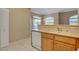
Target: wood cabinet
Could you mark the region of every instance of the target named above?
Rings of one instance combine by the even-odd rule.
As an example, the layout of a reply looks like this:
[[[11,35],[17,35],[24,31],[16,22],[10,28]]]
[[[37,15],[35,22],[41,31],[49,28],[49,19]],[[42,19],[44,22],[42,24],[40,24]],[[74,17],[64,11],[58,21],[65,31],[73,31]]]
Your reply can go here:
[[[63,43],[64,42],[55,41],[54,44],[54,51],[74,51],[75,50],[75,46]]]
[[[76,39],[69,37],[57,35],[55,35],[55,40],[59,41],[70,44],[75,45],[76,43]]]
[[[79,50],[79,39],[77,39],[76,45],[76,49],[77,47]]]
[[[42,50],[47,51],[53,51],[53,40],[46,38],[42,38],[42,44],[43,42],[42,46]]]
[[[54,41],[55,39],[54,44],[54,50],[57,51],[74,51],[75,49],[76,39],[69,37],[57,35],[55,35],[55,37]]]
[[[79,47],[79,39],[77,38],[70,37],[59,35],[52,34],[46,33],[41,33],[41,43],[42,41],[41,46],[42,46],[42,50],[47,51],[74,51],[78,49]]]
[[[42,41],[41,39],[42,43],[42,50],[45,51],[53,51],[53,34],[51,37],[51,34],[43,33],[42,34]],[[48,36],[49,36],[49,37],[48,38]]]
[[[52,39],[53,41],[53,37],[54,38],[52,34],[44,33],[43,32],[41,37],[46,38]]]

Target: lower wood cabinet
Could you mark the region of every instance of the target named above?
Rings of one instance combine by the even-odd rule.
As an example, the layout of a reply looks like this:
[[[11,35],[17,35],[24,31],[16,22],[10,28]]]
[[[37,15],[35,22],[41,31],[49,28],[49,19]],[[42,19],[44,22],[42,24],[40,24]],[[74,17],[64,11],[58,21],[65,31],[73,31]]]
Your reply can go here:
[[[41,47],[42,45],[42,50],[45,51],[76,51],[79,47],[79,38],[74,38],[60,35],[56,35],[52,34],[42,33],[41,40],[42,38],[41,43],[42,41]]]
[[[60,41],[66,43],[73,45],[77,44],[76,43],[76,39],[74,38],[64,36],[56,35],[55,36],[55,40]]]
[[[46,38],[42,38],[42,50],[45,51],[53,51],[53,40]]]
[[[54,51],[74,51],[75,50],[75,46],[63,43],[64,42],[54,41]]]
[[[76,49],[77,47],[79,51],[79,39],[77,39],[76,45]]]

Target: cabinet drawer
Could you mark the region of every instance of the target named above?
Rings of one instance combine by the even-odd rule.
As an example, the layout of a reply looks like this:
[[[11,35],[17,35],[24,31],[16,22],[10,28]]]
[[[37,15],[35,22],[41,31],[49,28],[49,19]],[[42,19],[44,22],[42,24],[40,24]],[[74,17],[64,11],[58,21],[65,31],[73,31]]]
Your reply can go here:
[[[76,43],[76,39],[68,37],[62,36],[55,36],[55,40],[56,40],[67,43],[75,45]]]
[[[75,46],[67,44],[65,44],[61,42],[55,41],[54,44],[54,51],[75,51]]]
[[[43,38],[46,38],[53,39],[53,35],[48,33],[43,33],[41,34]]]

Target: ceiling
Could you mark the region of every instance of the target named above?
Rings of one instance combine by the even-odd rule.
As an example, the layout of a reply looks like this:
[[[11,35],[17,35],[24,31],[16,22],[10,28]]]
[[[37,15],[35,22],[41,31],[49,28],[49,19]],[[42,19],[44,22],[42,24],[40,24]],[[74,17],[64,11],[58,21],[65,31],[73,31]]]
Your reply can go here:
[[[77,10],[77,8],[31,8],[31,12],[42,15],[52,14],[52,13],[65,12],[75,10]]]

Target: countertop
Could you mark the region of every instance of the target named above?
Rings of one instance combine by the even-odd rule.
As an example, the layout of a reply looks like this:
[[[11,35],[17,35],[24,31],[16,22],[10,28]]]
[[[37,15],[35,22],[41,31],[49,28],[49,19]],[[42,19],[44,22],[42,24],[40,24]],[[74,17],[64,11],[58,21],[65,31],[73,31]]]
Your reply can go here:
[[[47,30],[43,29],[32,29],[32,31],[41,32],[49,33],[52,34],[65,36],[76,38],[79,38],[79,33],[75,33],[62,31],[51,30],[45,29]]]
[[[38,29],[32,29],[32,31],[39,32],[41,31]]]

